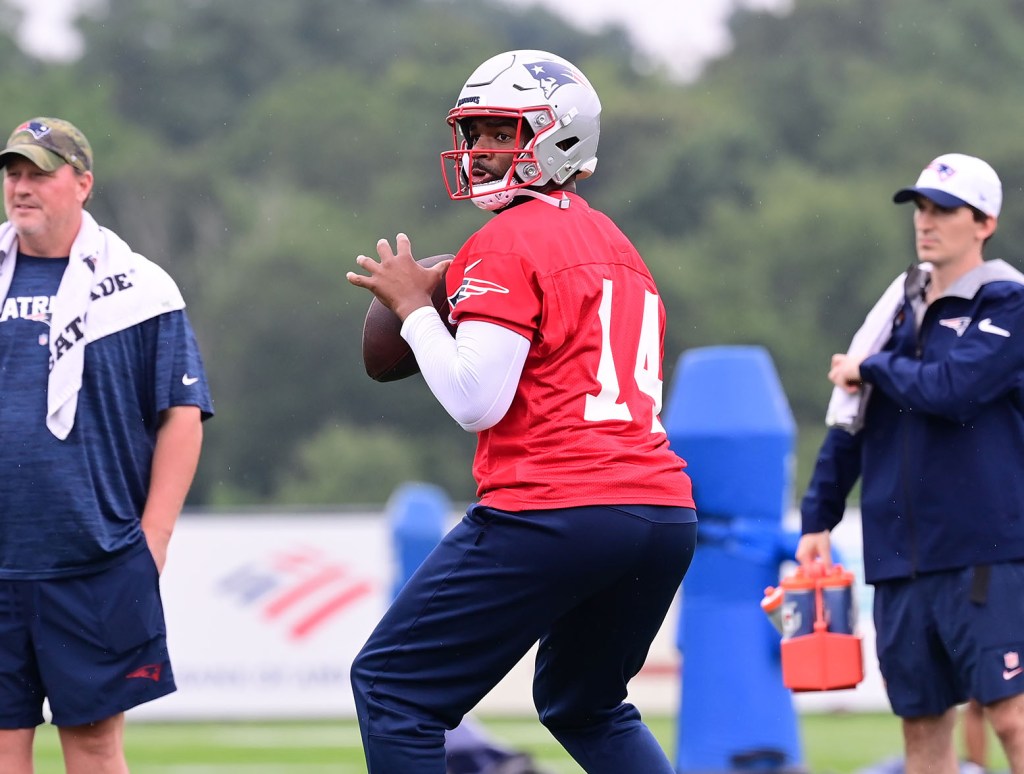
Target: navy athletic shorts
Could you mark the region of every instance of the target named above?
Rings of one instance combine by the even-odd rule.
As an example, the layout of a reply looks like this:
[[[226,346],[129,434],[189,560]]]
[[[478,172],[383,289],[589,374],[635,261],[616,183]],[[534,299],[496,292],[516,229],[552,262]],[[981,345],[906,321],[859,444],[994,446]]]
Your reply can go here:
[[[919,575],[915,578],[882,582],[875,585],[874,614],[878,660],[892,708],[897,716],[910,718],[941,714],[951,707],[973,697],[986,705],[1024,692],[1024,561]]]
[[[149,550],[144,547],[116,565],[91,575],[44,580],[0,580],[0,729],[31,728],[43,723],[42,704],[47,697],[55,726],[75,726],[99,721],[176,690],[165,639],[166,631],[157,570]]]

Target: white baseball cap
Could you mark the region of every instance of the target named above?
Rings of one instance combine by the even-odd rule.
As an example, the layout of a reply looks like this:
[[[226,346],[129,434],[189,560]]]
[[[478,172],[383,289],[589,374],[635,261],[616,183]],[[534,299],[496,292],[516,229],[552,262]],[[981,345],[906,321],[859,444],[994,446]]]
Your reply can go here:
[[[893,196],[894,202],[901,203],[911,200],[917,195],[924,196],[942,207],[951,208],[969,205],[993,217],[998,217],[1002,201],[1002,188],[1000,179],[992,167],[980,158],[951,152],[937,157],[922,171],[915,185],[898,191]]]

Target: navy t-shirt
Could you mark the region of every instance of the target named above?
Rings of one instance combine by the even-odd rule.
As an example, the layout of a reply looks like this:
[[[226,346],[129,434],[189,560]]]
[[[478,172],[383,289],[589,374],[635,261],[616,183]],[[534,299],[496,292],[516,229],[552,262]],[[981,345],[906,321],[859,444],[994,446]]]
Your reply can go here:
[[[0,309],[0,579],[39,579],[87,574],[111,565],[144,542],[140,521],[146,498],[160,412],[176,405],[197,405],[206,417],[212,415],[212,404],[199,349],[185,311],[169,312],[87,344],[74,428],[65,441],[58,440],[46,427],[50,308],[68,260],[19,255],[9,292]]]

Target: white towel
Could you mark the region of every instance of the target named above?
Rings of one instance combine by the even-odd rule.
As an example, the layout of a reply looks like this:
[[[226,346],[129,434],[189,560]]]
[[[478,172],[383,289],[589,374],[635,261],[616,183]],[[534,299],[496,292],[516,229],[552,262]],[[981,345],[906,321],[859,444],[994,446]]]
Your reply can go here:
[[[183,309],[185,302],[172,278],[160,267],[132,251],[126,243],[110,230],[100,227],[87,211],[83,211],[82,225],[71,249],[70,259],[59,286],[51,312],[49,345],[50,351],[46,423],[53,435],[62,440],[66,439],[74,424],[84,362],[84,351],[87,344],[166,312]],[[17,256],[17,237],[10,222],[0,225],[0,298],[5,298],[9,289]]]
[[[908,273],[904,272],[892,282],[869,312],[853,338],[846,354],[862,358],[879,351],[891,334],[893,319],[903,304],[905,296],[905,282]],[[872,386],[864,383],[856,393],[850,394],[836,385],[833,389],[826,413],[826,425],[841,428],[854,435],[863,425],[863,420]]]

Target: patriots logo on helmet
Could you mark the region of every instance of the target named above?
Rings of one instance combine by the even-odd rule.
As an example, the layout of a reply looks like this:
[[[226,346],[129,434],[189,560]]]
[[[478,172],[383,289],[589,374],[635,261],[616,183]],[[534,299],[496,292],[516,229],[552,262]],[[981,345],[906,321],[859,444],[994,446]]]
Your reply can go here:
[[[18,127],[15,133],[26,131],[32,134],[37,141],[51,132],[50,126],[39,121],[32,120],[24,123]]]
[[[529,73],[539,82],[546,98],[550,98],[555,91],[563,85],[572,84],[581,84],[580,77],[567,65],[552,61],[539,61],[523,64]]]

